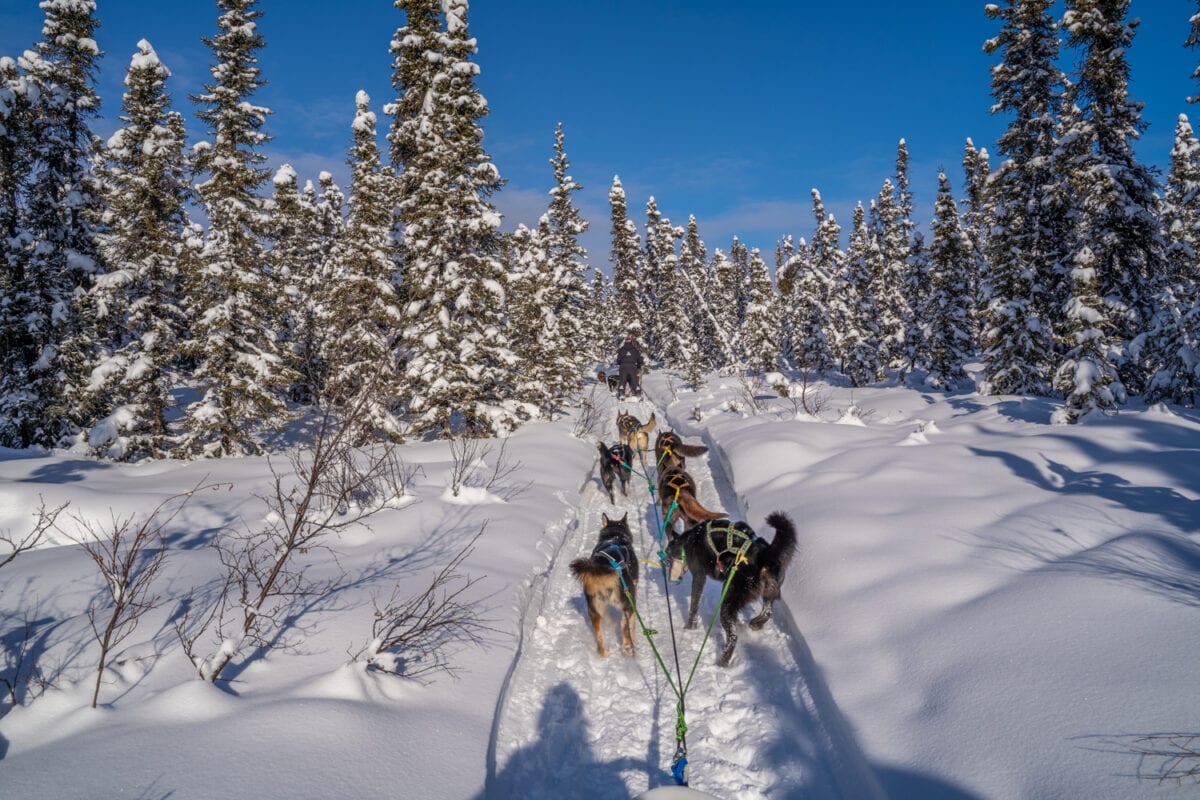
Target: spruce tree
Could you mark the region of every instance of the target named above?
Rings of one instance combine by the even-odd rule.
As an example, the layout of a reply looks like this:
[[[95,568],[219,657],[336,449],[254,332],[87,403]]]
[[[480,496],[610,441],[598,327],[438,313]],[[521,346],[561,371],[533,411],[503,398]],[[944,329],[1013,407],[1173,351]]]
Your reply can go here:
[[[834,364],[833,350],[836,333],[832,329],[829,316],[831,287],[834,277],[842,272],[844,256],[839,243],[841,229],[833,215],[826,212],[820,193],[812,189],[813,211],[817,226],[810,248],[809,268],[798,272],[792,294],[797,323],[795,348],[797,366],[803,370],[821,372],[829,370]]]
[[[750,287],[742,342],[747,368],[761,374],[775,369],[778,365],[780,350],[779,304],[769,271],[759,251],[756,247],[749,254]]]
[[[1179,116],[1163,202],[1163,227],[1166,239],[1166,274],[1157,299],[1157,309],[1151,329],[1139,339],[1138,353],[1149,368],[1145,396],[1147,402],[1167,401],[1194,404],[1200,390],[1200,277],[1197,273],[1197,255],[1200,251],[1200,145],[1185,114]]]
[[[1062,259],[1066,220],[1054,198],[1057,177],[1052,170],[1057,142],[1055,134],[1064,78],[1056,65],[1059,49],[1056,25],[1048,12],[1054,0],[1005,0],[1004,6],[988,5],[987,14],[1002,21],[1002,30],[985,44],[985,51],[1002,57],[992,70],[993,113],[1006,112],[1014,117],[998,141],[998,150],[1006,159],[993,173],[989,184],[993,223],[987,245],[988,270],[985,289],[987,308],[982,337],[984,378],[980,388],[987,394],[1050,394],[1056,361],[1054,335],[1047,315],[1059,299],[1046,287],[1058,285],[1054,273]]]
[[[1075,253],[1088,246],[1094,260],[1098,294],[1108,306],[1108,317],[1114,327],[1112,334],[1119,343],[1127,344],[1148,326],[1154,312],[1154,297],[1164,273],[1164,245],[1160,234],[1158,188],[1151,170],[1138,162],[1132,145],[1146,125],[1141,118],[1142,103],[1130,99],[1128,54],[1139,20],[1126,20],[1130,0],[1067,0],[1063,23],[1068,32],[1068,42],[1081,53],[1078,81],[1071,86],[1070,98],[1080,112],[1072,114],[1063,138],[1085,144],[1064,166],[1077,210]],[[1120,358],[1121,375],[1128,389],[1137,392],[1144,386],[1140,366],[1133,359]]]
[[[0,445],[23,448],[33,442],[40,425],[36,397],[26,393],[32,370],[42,349],[37,331],[44,326],[40,321],[38,293],[30,291],[28,261],[32,237],[28,231],[25,198],[34,175],[33,136],[33,106],[37,91],[28,76],[21,74],[13,58],[0,58]],[[29,329],[30,320],[39,320],[39,328]]]
[[[26,100],[28,104],[27,152],[18,167],[17,202],[23,221],[7,256],[13,261],[13,294],[5,298],[6,318],[18,321],[19,329],[7,335],[10,349],[0,382],[0,444],[17,447],[63,444],[95,415],[87,400],[88,368],[100,351],[91,283],[104,272],[98,248],[99,187],[92,168],[100,146],[89,126],[100,106],[94,87],[100,52],[93,37],[98,24],[93,0],[65,0],[44,4],[43,40],[19,60],[32,90],[13,100],[19,120]],[[6,83],[14,83],[10,66]]]
[[[969,137],[965,143],[963,163],[965,193],[959,204],[961,225],[970,242],[971,248],[971,258],[967,278],[969,296],[968,317],[973,346],[977,347],[981,337],[982,323],[986,307],[983,289],[987,265],[988,233],[991,225],[987,192],[987,184],[990,173],[990,165],[987,149],[977,148]]]
[[[715,349],[712,355],[715,365],[719,371],[727,373],[739,367],[742,329],[737,316],[737,305],[741,282],[741,277],[734,262],[720,249],[716,249],[710,262],[707,298],[713,314],[714,340]]]
[[[641,302],[642,259],[640,238],[635,224],[629,219],[625,192],[618,176],[614,176],[609,196],[611,211],[611,261],[613,265],[613,317],[618,334],[629,332],[644,340],[646,333]]]
[[[904,215],[905,204],[898,195],[891,179],[886,179],[871,209],[870,226],[881,257],[872,287],[879,314],[881,361],[884,367],[903,368],[907,363],[906,337],[910,315],[905,281],[911,250],[908,228]]]
[[[702,387],[704,373],[713,365],[712,356],[714,350],[715,324],[714,317],[708,297],[709,287],[706,246],[700,237],[697,220],[691,214],[681,247],[679,261],[679,290],[684,311],[678,325],[690,329],[690,341],[686,343],[686,359],[683,367],[686,381],[694,391]]]
[[[932,238],[925,298],[922,304],[926,328],[925,337],[929,358],[927,382],[936,387],[953,388],[964,375],[963,364],[971,356],[972,342],[970,333],[969,310],[970,288],[968,278],[971,273],[974,255],[969,237],[962,228],[949,180],[944,171],[939,173],[939,186],[931,228]]]
[[[165,456],[172,441],[165,414],[175,404],[171,392],[179,382],[180,345],[186,334],[181,264],[188,260],[191,223],[188,215],[190,162],[185,152],[186,138],[182,115],[170,109],[171,99],[165,87],[170,74],[149,42],[141,40],[127,73],[120,120],[125,124],[107,141],[101,171],[108,226],[99,244],[109,271],[92,289],[102,316],[109,320],[113,335],[103,358],[92,365],[90,391],[102,399],[103,420],[91,430],[89,442],[100,454],[123,459]]]
[[[195,187],[209,224],[204,243],[202,277],[188,301],[195,305],[193,335],[187,346],[196,362],[193,379],[204,397],[186,408],[187,433],[182,444],[185,451],[212,457],[260,452],[256,432],[263,426],[277,427],[289,417],[281,392],[294,378],[277,349],[280,321],[277,317],[281,284],[269,268],[263,243],[269,235],[265,203],[259,192],[271,174],[263,166],[267,158],[260,148],[270,139],[261,129],[271,111],[250,101],[262,83],[255,53],[265,45],[257,29],[256,0],[219,0],[218,34],[202,39],[213,53],[212,80],[194,100],[198,105],[197,117],[208,124],[212,140],[196,148],[198,170],[207,178]]]
[[[341,205],[330,181],[324,188],[318,210],[329,209],[326,237],[333,237],[335,256],[323,287],[320,322],[327,330],[323,351],[328,376],[324,395],[336,407],[360,409],[354,439],[364,442],[380,435],[396,441],[402,438],[403,427],[395,414],[397,399],[403,392],[393,338],[403,319],[392,277],[393,263],[388,252],[392,245],[392,223],[396,186],[391,168],[382,165],[377,139],[377,119],[366,92],[358,91],[355,100],[356,111],[351,126],[352,142],[346,159],[351,171],[349,214],[343,231],[338,229]]]
[[[444,30],[436,36],[424,36],[426,51],[408,47],[400,57],[428,61],[437,68],[412,126],[399,128],[414,135],[415,151],[401,162],[399,215],[404,228],[406,319],[402,334],[406,382],[411,389],[408,408],[417,429],[442,435],[489,435],[511,425],[504,401],[514,398],[515,359],[509,346],[504,309],[507,302],[500,254],[499,217],[487,198],[502,185],[499,173],[483,147],[480,123],[488,107],[476,85],[475,40],[469,37],[466,0],[446,0]],[[422,0],[399,0],[398,7],[408,12],[410,25],[427,10]]]
[[[546,234],[543,244],[548,261],[553,290],[547,311],[554,314],[561,329],[561,344],[562,368],[552,374],[551,395],[563,400],[578,386],[590,352],[595,346],[587,321],[589,309],[589,287],[585,278],[588,269],[586,251],[579,242],[579,236],[588,229],[588,224],[581,216],[572,199],[572,194],[583,188],[567,173],[570,167],[565,150],[561,121],[555,129],[554,157],[551,161],[555,183],[550,192],[551,200],[546,216]]]
[[[872,382],[880,375],[879,344],[880,334],[872,278],[879,272],[882,259],[877,242],[869,230],[863,205],[859,203],[855,208],[848,249],[842,270],[836,278],[830,306],[831,323],[838,332],[835,355],[840,363],[842,371],[853,386],[858,387]]]
[[[1113,344],[1109,333],[1111,325],[1105,313],[1105,303],[1099,295],[1094,258],[1088,246],[1083,246],[1076,259],[1076,268],[1072,271],[1073,295],[1064,308],[1070,331],[1066,356],[1056,374],[1056,387],[1065,399],[1065,406],[1053,415],[1056,422],[1074,423],[1094,410],[1113,411],[1120,397],[1119,380],[1108,356]]]

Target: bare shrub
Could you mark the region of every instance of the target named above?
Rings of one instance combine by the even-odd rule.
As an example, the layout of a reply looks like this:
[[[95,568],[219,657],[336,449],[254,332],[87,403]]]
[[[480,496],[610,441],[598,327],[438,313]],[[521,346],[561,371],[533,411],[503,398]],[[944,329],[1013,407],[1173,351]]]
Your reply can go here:
[[[492,440],[459,437],[450,441],[451,466],[448,487],[454,497],[460,496],[464,488],[481,488],[506,500],[515,499],[530,486],[531,482],[509,485],[510,479],[519,472],[523,465],[521,461],[511,462],[508,457],[506,439],[500,439],[498,449],[490,467],[488,458],[493,452]]]
[[[760,377],[742,373],[739,377],[739,390],[738,395],[743,406],[749,410],[752,415],[756,416],[766,410],[767,404],[761,396],[766,389],[765,383]]]
[[[416,471],[407,469],[397,456],[394,444],[386,442],[364,448],[353,447],[354,425],[342,424],[332,410],[324,412],[310,448],[294,450],[288,456],[290,469],[282,472],[272,460],[268,460],[273,480],[271,493],[259,497],[268,509],[263,527],[221,536],[216,544],[226,576],[215,605],[185,612],[175,626],[186,652],[204,679],[216,682],[229,664],[241,655],[248,644],[258,648],[278,647],[283,634],[293,622],[291,608],[299,598],[326,596],[336,584],[336,580],[314,580],[308,575],[302,558],[320,550],[337,559],[329,544],[345,530],[359,525],[400,498]],[[201,658],[197,643],[210,625],[222,641],[216,653]]]
[[[68,535],[81,546],[97,568],[103,580],[105,592],[88,606],[87,617],[100,648],[91,706],[96,708],[103,674],[112,652],[132,633],[141,617],[158,605],[159,597],[150,592],[151,585],[164,563],[166,551],[163,541],[163,530],[182,510],[193,494],[202,487],[198,486],[193,490],[164,500],[141,523],[135,523],[135,515],[119,518],[114,514],[106,525],[74,516],[81,533]],[[171,504],[174,509],[164,514]]]
[[[401,597],[398,586],[384,603],[376,600],[372,642],[356,654],[356,660],[363,659],[370,669],[409,678],[420,678],[439,671],[456,677],[457,671],[451,659],[456,646],[483,644],[486,633],[495,631],[488,624],[493,621],[479,617],[476,604],[465,596],[482,578],[466,576],[460,572],[461,565],[472,553],[476,542],[486,527],[486,522],[471,540],[437,573],[424,591],[406,598]]]
[[[1178,784],[1189,783],[1200,783],[1200,733],[1165,733],[1137,737],[1132,741],[1131,751],[1140,758],[1138,777],[1147,780],[1154,780],[1160,783],[1173,782]]]
[[[6,635],[0,638],[0,645],[3,649],[4,666],[0,673],[0,683],[11,705],[15,707],[38,698],[47,690],[55,686],[61,677],[67,661],[60,660],[47,664],[42,656],[48,648],[49,636],[62,624],[59,620],[41,616],[40,605],[35,608],[26,607],[23,611],[19,622],[15,628],[9,629],[6,621]]]
[[[43,498],[39,494],[39,507],[33,514],[35,521],[34,526],[31,531],[22,536],[17,536],[7,532],[0,536],[0,568],[7,565],[23,552],[34,549],[40,544],[48,530],[53,527],[58,516],[68,504],[64,503],[53,509],[47,509]]]
[[[574,422],[572,434],[578,438],[588,438],[596,436],[596,432],[602,423],[602,417],[597,397],[598,386],[590,386],[586,393],[581,395],[579,403],[580,411]]]

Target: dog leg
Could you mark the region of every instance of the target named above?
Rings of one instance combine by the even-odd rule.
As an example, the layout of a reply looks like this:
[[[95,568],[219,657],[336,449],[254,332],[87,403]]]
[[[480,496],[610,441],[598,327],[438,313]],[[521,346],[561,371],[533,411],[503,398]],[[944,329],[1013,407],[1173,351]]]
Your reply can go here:
[[[597,652],[600,657],[607,657],[607,651],[602,628],[605,614],[603,608],[597,609],[593,598],[588,598],[589,611],[589,615],[592,625],[597,646]]]
[[[767,622],[771,619],[773,610],[773,602],[781,597],[781,589],[778,581],[764,569],[760,579],[762,588],[761,593],[763,604],[761,612],[749,622],[749,627],[753,630],[761,630]]]
[[[723,667],[728,667],[731,662],[738,638],[735,632],[735,628],[737,613],[731,606],[723,606],[720,613],[722,626],[726,634],[726,645],[717,665]]]
[[[706,581],[706,576],[704,572],[700,570],[692,571],[692,578],[691,593],[688,620],[685,626],[686,629],[695,629],[698,624],[698,615],[700,600]]]
[[[634,624],[635,614],[631,605],[626,600],[623,610],[623,622],[622,626],[623,644],[623,653],[627,656],[632,656],[634,653]],[[630,591],[636,594],[636,584],[633,584]]]

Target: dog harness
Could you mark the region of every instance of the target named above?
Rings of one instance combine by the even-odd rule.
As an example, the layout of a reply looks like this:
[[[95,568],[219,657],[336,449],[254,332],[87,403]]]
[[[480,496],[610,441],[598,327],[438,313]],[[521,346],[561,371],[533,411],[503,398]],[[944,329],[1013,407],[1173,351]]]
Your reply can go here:
[[[732,566],[746,561],[745,554],[757,536],[754,532],[746,529],[744,525],[740,527],[738,523],[727,520],[707,522],[705,533],[705,542],[717,560],[718,572],[722,572]]]

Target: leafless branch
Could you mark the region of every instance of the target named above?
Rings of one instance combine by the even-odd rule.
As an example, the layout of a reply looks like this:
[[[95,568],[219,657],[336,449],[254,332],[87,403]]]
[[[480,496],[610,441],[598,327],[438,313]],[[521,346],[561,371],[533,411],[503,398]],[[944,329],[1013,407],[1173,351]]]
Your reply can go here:
[[[590,386],[585,395],[581,396],[579,404],[580,410],[574,422],[573,433],[577,438],[583,438],[595,436],[595,432],[601,423],[601,415],[597,398],[598,386]]]
[[[458,570],[473,551],[474,545],[486,527],[486,522],[478,533],[439,571],[425,590],[409,598],[401,598],[398,586],[384,604],[376,602],[373,641],[358,653],[371,669],[410,678],[419,678],[435,672],[443,672],[455,677],[457,671],[451,659],[454,645],[482,644],[492,621],[479,617],[475,603],[466,594],[483,578],[466,576]]]
[[[217,654],[196,663],[203,677],[215,682],[248,643],[269,648],[286,626],[287,608],[298,597],[328,594],[335,581],[316,581],[307,576],[301,557],[318,550],[331,553],[330,541],[350,528],[364,524],[370,517],[397,502],[416,472],[405,467],[392,444],[384,443],[362,448],[353,447],[353,426],[342,422],[331,409],[323,414],[310,449],[293,451],[289,456],[290,470],[282,471],[269,460],[273,481],[270,493],[260,497],[268,509],[265,527],[220,538],[216,545],[228,577],[215,617],[215,628],[222,641]]]
[[[39,497],[39,507],[33,514],[35,521],[33,529],[23,536],[16,536],[7,532],[0,536],[0,569],[11,562],[21,553],[35,548],[40,544],[46,533],[54,524],[59,514],[68,504],[64,503],[53,509],[47,509],[43,498]]]
[[[205,487],[198,485],[192,490],[166,499],[139,523],[133,515],[121,518],[114,514],[106,526],[78,516],[74,517],[80,532],[68,535],[81,546],[100,572],[106,592],[88,606],[87,615],[100,649],[92,701],[93,709],[97,706],[102,677],[111,653],[132,633],[141,617],[158,605],[159,597],[150,593],[150,588],[165,560],[166,550],[163,544],[163,531],[182,510],[195,492]]]

